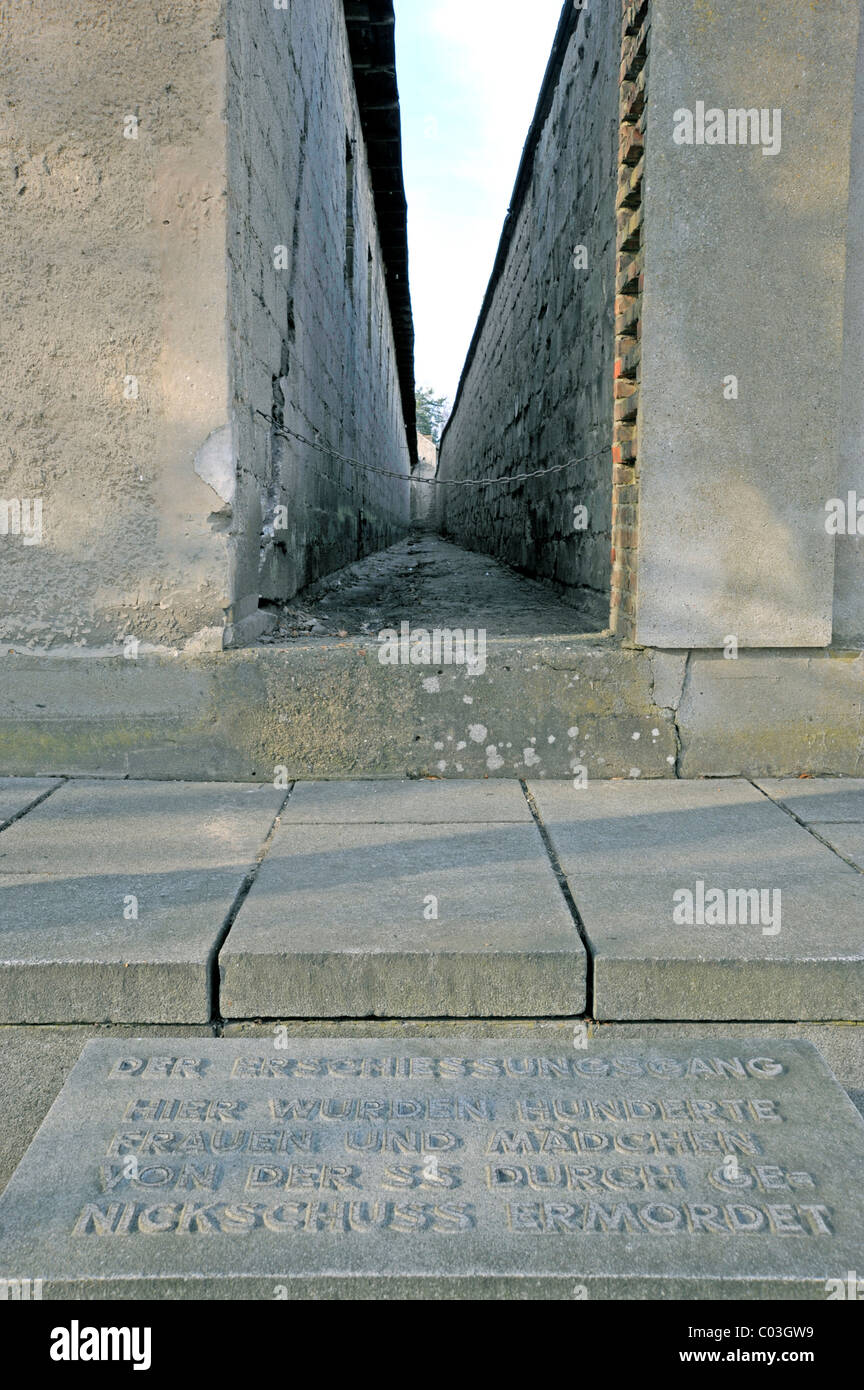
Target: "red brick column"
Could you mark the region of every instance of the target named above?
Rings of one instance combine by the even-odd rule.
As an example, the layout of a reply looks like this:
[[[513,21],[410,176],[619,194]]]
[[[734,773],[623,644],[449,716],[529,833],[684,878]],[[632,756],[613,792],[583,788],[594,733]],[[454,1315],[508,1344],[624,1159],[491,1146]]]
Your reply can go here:
[[[632,639],[635,631],[639,481],[637,452],[641,345],[641,312],[644,272],[643,213],[642,207],[645,133],[645,100],[650,28],[650,0],[623,0],[619,167],[617,210],[617,235],[615,395],[613,442],[611,629],[624,639]]]

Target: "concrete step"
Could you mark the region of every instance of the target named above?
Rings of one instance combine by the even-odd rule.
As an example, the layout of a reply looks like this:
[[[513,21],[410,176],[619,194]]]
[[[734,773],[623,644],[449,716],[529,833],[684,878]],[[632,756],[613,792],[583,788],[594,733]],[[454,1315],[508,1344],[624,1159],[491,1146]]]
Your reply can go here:
[[[587,957],[519,783],[304,784],[290,800],[268,855],[219,957],[223,1017],[518,1017],[581,1014],[586,1004]]]
[[[532,784],[539,812],[567,877],[586,933],[593,964],[593,1011],[598,1020],[781,1020],[860,1019],[864,1014],[864,856],[860,852],[864,818],[864,783],[847,783],[842,805],[860,821],[822,828],[850,850],[858,833],[859,863],[843,859],[760,789],[741,779],[648,784],[598,783],[578,792],[566,783]],[[775,796],[795,796],[795,788],[820,784],[794,780],[770,784]],[[812,795],[806,804],[817,815],[823,799]]]
[[[215,956],[233,907],[253,868],[285,795],[273,788],[248,785],[74,781],[63,784],[0,835],[0,1021],[41,1023],[85,1021],[202,1022],[212,1017]],[[18,796],[22,805],[37,787],[22,783]]]
[[[864,771],[860,718],[864,654],[743,651],[735,662],[713,653],[664,653],[624,648],[607,637],[488,637],[485,673],[472,675],[465,667],[381,665],[377,641],[325,638],[211,654],[141,652],[136,661],[114,654],[38,656],[16,651],[0,653],[0,773],[28,777],[55,775],[271,782],[277,767],[300,780],[440,776],[451,778],[566,778],[582,765],[592,778],[670,779],[765,774],[861,775]]]
[[[658,664],[645,652],[623,651],[609,639],[592,637],[490,637],[483,674],[459,665],[383,665],[377,640],[323,637],[214,654],[154,654],[143,649],[135,661],[117,654],[40,657],[20,652],[0,652],[0,773],[37,777],[56,772],[72,775],[271,782],[278,767],[297,780],[442,776],[458,780],[534,776],[567,777],[575,766],[586,765],[593,777],[673,777],[679,747],[674,708],[660,708],[655,697]],[[684,657],[675,664],[674,701],[684,685]],[[836,680],[827,694],[842,708],[846,697]],[[844,746],[828,771],[843,771],[848,760]],[[845,664],[836,662],[829,674],[843,676]],[[765,770],[785,770],[774,761]]]
[[[147,648],[34,652],[6,646],[0,654],[0,773],[272,782],[278,767],[297,780],[408,777],[562,779],[584,767],[592,779],[646,779],[811,772],[819,775],[864,773],[860,710],[864,653],[742,650],[734,661],[717,652],[666,652],[625,647],[601,628],[595,613],[565,605],[549,587],[517,576],[493,559],[431,539],[393,547],[327,579],[274,614],[272,636],[237,652]],[[468,651],[477,661],[461,660],[457,633],[473,633]]]
[[[589,1015],[599,1021],[864,1020],[864,782],[770,782],[763,789],[745,781],[571,783],[470,782],[302,783],[289,791],[248,785],[86,781],[5,786],[10,805],[25,811],[0,833],[0,1023],[92,1022],[191,1023],[226,1018],[503,1018]]]

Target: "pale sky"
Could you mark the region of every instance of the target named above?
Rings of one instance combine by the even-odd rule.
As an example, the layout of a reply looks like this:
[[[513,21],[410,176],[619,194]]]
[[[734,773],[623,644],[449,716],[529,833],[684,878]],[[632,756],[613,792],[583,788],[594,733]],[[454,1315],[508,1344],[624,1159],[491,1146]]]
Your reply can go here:
[[[460,0],[395,0],[397,56],[409,221],[410,277],[416,333],[416,382],[453,399],[491,271],[520,160],[562,9],[560,0]]]

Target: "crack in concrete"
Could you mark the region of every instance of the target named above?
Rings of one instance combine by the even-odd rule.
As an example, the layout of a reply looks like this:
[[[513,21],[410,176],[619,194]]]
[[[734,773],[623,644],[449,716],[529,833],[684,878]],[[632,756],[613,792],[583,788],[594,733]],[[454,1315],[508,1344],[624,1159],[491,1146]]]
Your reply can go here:
[[[657,661],[662,659],[673,660],[676,654],[655,650],[647,650],[651,683],[651,693],[650,697],[655,709],[668,716],[673,729],[675,742],[675,751],[673,767],[675,779],[682,780],[681,763],[684,751],[682,731],[678,716],[681,704],[690,679],[693,651],[688,649],[683,658],[684,664],[677,696],[669,703],[659,703],[657,692],[658,679]]]
[[[683,699],[691,677],[692,669],[692,661],[694,653],[691,649],[686,655],[684,674],[678,699],[674,709],[674,727],[676,743],[676,749],[674,769],[676,779],[682,780],[682,761],[684,754],[684,746],[683,735],[680,722],[678,717],[681,703]]]

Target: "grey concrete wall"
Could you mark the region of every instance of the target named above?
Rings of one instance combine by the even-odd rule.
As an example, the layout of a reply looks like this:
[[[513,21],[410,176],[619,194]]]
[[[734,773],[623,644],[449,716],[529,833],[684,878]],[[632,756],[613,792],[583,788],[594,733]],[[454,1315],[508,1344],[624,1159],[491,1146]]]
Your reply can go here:
[[[32,648],[99,647],[129,635],[156,645],[219,644],[230,603],[230,538],[221,519],[225,501],[195,470],[208,472],[206,442],[229,424],[226,347],[224,49],[221,0],[128,0],[124,3],[9,0],[0,10],[0,84],[4,97],[0,183],[3,229],[0,280],[4,325],[0,345],[0,499],[42,503],[42,543],[26,544],[22,534],[0,534],[0,640]]]
[[[552,466],[602,450],[601,456],[569,470],[524,483],[486,488],[444,488],[444,532],[462,545],[495,554],[526,573],[553,580],[573,603],[596,602],[608,608],[610,568],[612,383],[613,379],[617,153],[621,17],[619,0],[595,0],[578,18],[540,137],[526,195],[515,216],[509,251],[441,448],[440,477],[500,477]],[[574,247],[587,248],[588,269],[574,269]],[[576,506],[587,508],[587,529],[573,526]]]
[[[854,491],[856,502],[864,502],[864,26],[862,22],[859,35],[852,142],[846,268],[846,295],[843,358],[840,466],[836,497],[848,504],[848,494]],[[864,645],[864,516],[856,518],[856,529],[837,536],[835,544],[834,642]]]
[[[395,351],[369,172],[352,72],[342,0],[291,0],[287,9],[275,10],[270,0],[245,0],[228,11],[229,251],[230,358],[245,543],[236,590],[270,599],[287,598],[313,580],[401,537],[410,520],[409,484],[369,473],[275,434],[256,411],[351,458],[408,474],[410,465],[398,386]],[[353,145],[353,266],[346,277],[346,139]],[[287,248],[286,267],[274,266],[274,247]],[[280,507],[287,508],[287,529],[279,529]]]
[[[713,8],[693,0],[654,0],[649,71],[639,464],[640,486],[638,642],[668,647],[719,647],[732,634],[742,647],[819,647],[831,641],[835,543],[825,530],[825,500],[837,494],[846,219],[849,184],[850,132],[858,25],[858,0],[729,0]],[[773,155],[754,145],[675,144],[676,111],[707,107],[782,110],[782,146]],[[724,399],[724,380],[738,378],[739,399]]]
[[[409,483],[365,473],[274,436],[257,409],[349,456],[409,473],[385,280],[341,0],[318,0],[277,11],[270,0],[45,1],[36,7],[14,0],[0,11],[1,79],[6,100],[0,182],[4,221],[0,285],[6,330],[0,343],[0,640],[35,650],[113,647],[128,635],[144,645],[217,649],[255,639],[264,625],[258,597],[288,597],[300,584],[400,536],[409,521]],[[353,139],[356,183],[353,286],[346,272],[346,138]],[[288,247],[286,269],[275,269],[274,247]],[[273,531],[278,505],[285,505],[288,528]]]

